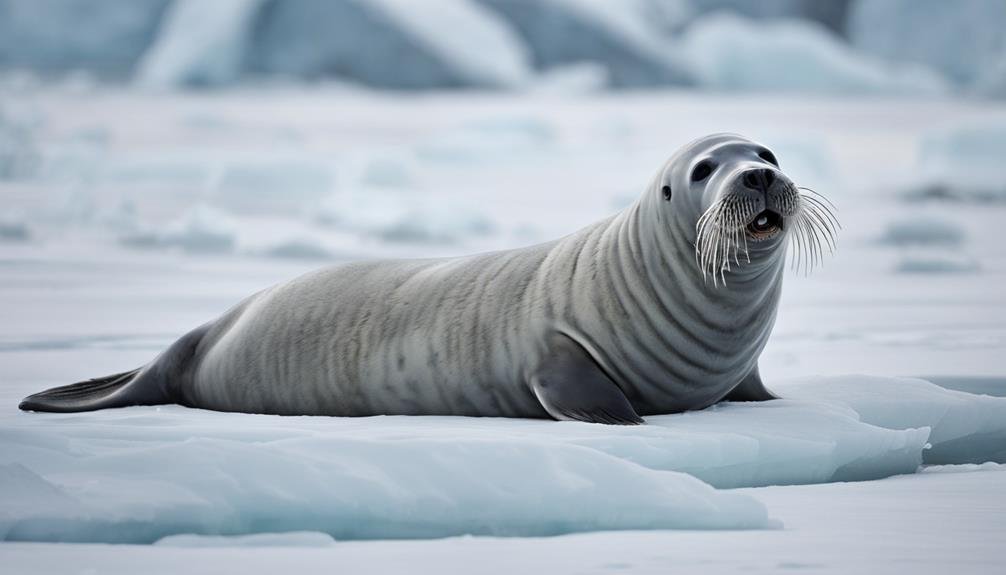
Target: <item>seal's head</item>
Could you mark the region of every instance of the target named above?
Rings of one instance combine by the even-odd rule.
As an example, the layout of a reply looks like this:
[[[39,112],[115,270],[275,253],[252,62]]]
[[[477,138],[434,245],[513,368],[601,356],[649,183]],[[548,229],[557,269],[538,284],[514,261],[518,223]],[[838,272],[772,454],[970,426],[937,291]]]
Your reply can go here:
[[[678,151],[658,177],[655,193],[670,212],[673,224],[695,247],[696,261],[705,277],[711,277],[714,284],[725,283],[727,273],[734,267],[748,266],[752,268],[783,260],[787,238],[794,245],[793,264],[808,269],[820,261],[824,250],[833,250],[835,233],[838,226],[830,202],[809,189],[799,187],[781,170],[775,154],[766,147],[734,134],[715,134],[695,141]]]

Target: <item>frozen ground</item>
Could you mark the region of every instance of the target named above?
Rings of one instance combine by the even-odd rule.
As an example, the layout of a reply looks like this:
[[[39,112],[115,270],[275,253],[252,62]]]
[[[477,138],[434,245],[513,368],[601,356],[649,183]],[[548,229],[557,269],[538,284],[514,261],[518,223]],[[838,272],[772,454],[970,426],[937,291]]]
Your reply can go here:
[[[705,573],[790,568],[825,571],[992,572],[1002,568],[1001,542],[1006,535],[1006,475],[993,461],[1006,461],[1006,399],[972,396],[893,376],[924,376],[948,387],[1006,396],[1006,251],[998,234],[1006,207],[1006,106],[933,100],[844,100],[665,93],[561,96],[561,83],[521,97],[479,94],[395,97],[336,87],[179,95],[110,91],[79,84],[40,90],[27,83],[7,83],[0,97],[0,480],[0,561],[24,572],[65,572],[68,565],[97,572],[219,572],[222,562],[241,561],[245,571],[362,569],[515,572],[665,571],[680,566]],[[364,257],[440,255],[523,245],[562,235],[618,209],[640,192],[665,156],[692,138],[713,131],[738,131],[770,146],[793,179],[834,199],[844,226],[837,254],[811,277],[788,277],[779,322],[763,358],[763,374],[787,400],[762,406],[726,406],[701,413],[652,418],[648,427],[615,430],[590,425],[439,418],[338,420],[215,414],[164,406],[72,415],[21,414],[16,401],[33,390],[142,365],[174,338],[255,290],[330,261]],[[386,537],[443,537],[464,533],[481,535],[421,541],[361,541]],[[54,541],[158,544],[151,546],[49,543]]]

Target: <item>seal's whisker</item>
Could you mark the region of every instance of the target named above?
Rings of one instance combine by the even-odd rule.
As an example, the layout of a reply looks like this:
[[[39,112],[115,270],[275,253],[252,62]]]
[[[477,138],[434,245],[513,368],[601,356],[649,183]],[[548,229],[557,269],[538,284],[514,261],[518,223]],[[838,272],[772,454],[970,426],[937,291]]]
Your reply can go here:
[[[823,202],[816,197],[810,195],[802,194],[800,198],[804,206],[810,206],[812,205],[819,209],[824,214],[826,214],[827,218],[835,228],[841,229],[840,223],[834,213],[837,208],[829,201],[827,203]]]
[[[804,206],[805,210],[809,212],[817,219],[819,219],[821,224],[832,234],[836,234],[840,226],[838,226],[833,214],[824,209],[821,205],[808,202]]]
[[[837,210],[837,208],[831,200],[822,194],[812,189],[807,187],[797,186],[797,190],[805,191],[822,200],[828,204],[831,208]]]
[[[799,214],[794,221],[794,232],[793,237],[797,244],[798,248],[794,253],[795,260],[794,271],[799,274],[802,266],[806,270],[807,244],[807,240],[804,236],[805,231],[802,224],[803,218],[802,214]]]
[[[809,210],[804,212],[804,216],[801,220],[801,225],[803,226],[805,235],[807,237],[810,251],[810,268],[811,270],[819,265],[823,256],[819,239],[814,224],[811,213]]]
[[[817,233],[824,241],[828,248],[829,252],[833,254],[836,246],[834,233],[832,228],[828,224],[826,218],[815,208],[807,209],[807,214]]]

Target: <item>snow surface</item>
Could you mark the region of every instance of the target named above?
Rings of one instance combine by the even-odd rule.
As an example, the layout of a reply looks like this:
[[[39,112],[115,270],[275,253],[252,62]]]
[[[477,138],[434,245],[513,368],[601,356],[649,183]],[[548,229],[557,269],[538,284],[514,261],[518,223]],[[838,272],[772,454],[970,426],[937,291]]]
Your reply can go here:
[[[5,83],[0,111],[35,158],[0,182],[5,221],[28,236],[0,243],[0,437],[3,526],[23,539],[162,542],[141,546],[6,542],[0,545],[0,560],[16,572],[65,572],[68,565],[111,572],[219,572],[236,565],[248,572],[342,570],[533,571],[571,572],[692,570],[707,573],[804,568],[828,572],[997,572],[1006,531],[1002,467],[983,463],[1003,460],[1003,399],[947,391],[947,386],[1005,396],[1006,250],[999,238],[1003,202],[912,193],[939,180],[929,168],[941,164],[972,170],[975,189],[1001,189],[1002,170],[985,150],[1002,139],[1006,110],[995,104],[938,100],[699,96],[681,92],[566,95],[431,94],[418,98],[333,87],[156,95],[92,86],[44,87]],[[67,415],[19,414],[16,401],[37,389],[142,365],[177,337],[254,291],[320,265],[322,259],[448,255],[516,246],[553,238],[611,213],[634,199],[669,152],[696,136],[723,129],[746,134],[772,147],[790,176],[835,200],[843,226],[836,255],[811,277],[789,274],[774,334],[762,357],[762,373],[783,401],[654,418],[645,427],[617,428],[539,421],[376,418],[345,420],[219,414],[168,406]],[[346,541],[383,536],[426,537],[464,533],[522,535],[661,526],[693,529],[608,531],[551,537],[463,537],[418,541]],[[974,261],[968,273],[902,273],[902,262]],[[959,231],[958,241],[920,244],[917,223],[934,222]],[[191,249],[206,232],[231,239],[225,250]],[[882,240],[907,222],[916,227],[905,242]],[[423,231],[405,241],[389,232],[406,223]],[[925,375],[943,388],[895,376]],[[122,242],[129,236],[149,238],[146,246]]]

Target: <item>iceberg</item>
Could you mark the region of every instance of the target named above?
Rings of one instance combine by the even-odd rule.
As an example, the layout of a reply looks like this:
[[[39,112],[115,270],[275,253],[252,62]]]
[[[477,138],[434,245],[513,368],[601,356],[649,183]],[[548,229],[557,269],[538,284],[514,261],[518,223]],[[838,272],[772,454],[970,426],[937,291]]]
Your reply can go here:
[[[733,15],[723,13],[705,16],[694,22],[682,35],[681,44],[684,53],[692,64],[701,86],[719,90],[774,92],[794,92],[864,94],[940,95],[947,91],[946,82],[938,75],[926,69],[908,64],[897,66],[874,60],[857,53],[836,36],[822,27],[806,22],[796,21],[756,22]]]
[[[626,9],[625,4],[590,0],[474,0],[498,13],[509,22],[526,43],[535,67],[544,70],[587,62],[601,63],[607,71],[610,84],[615,87],[641,87],[661,85],[691,85],[693,81],[689,64],[675,54],[674,46],[664,38],[659,27],[648,24],[646,11]]]
[[[136,63],[153,40],[163,15],[171,0],[145,0],[105,1],[98,4],[88,0],[0,0],[0,68],[30,69],[43,73],[58,73],[73,70],[86,70],[100,76],[118,79],[129,78]]]
[[[848,33],[851,43],[862,52],[891,61],[910,62],[930,67],[940,72],[960,85],[972,87],[984,86],[988,91],[1003,86],[1006,63],[1006,4],[1000,0],[970,0],[966,2],[947,2],[940,0],[856,0],[850,7]]]
[[[219,0],[209,3],[198,0],[177,0],[170,8],[153,45],[143,57],[138,67],[136,78],[141,85],[153,87],[204,86],[235,82],[242,74],[250,24],[262,4],[262,0]]]

